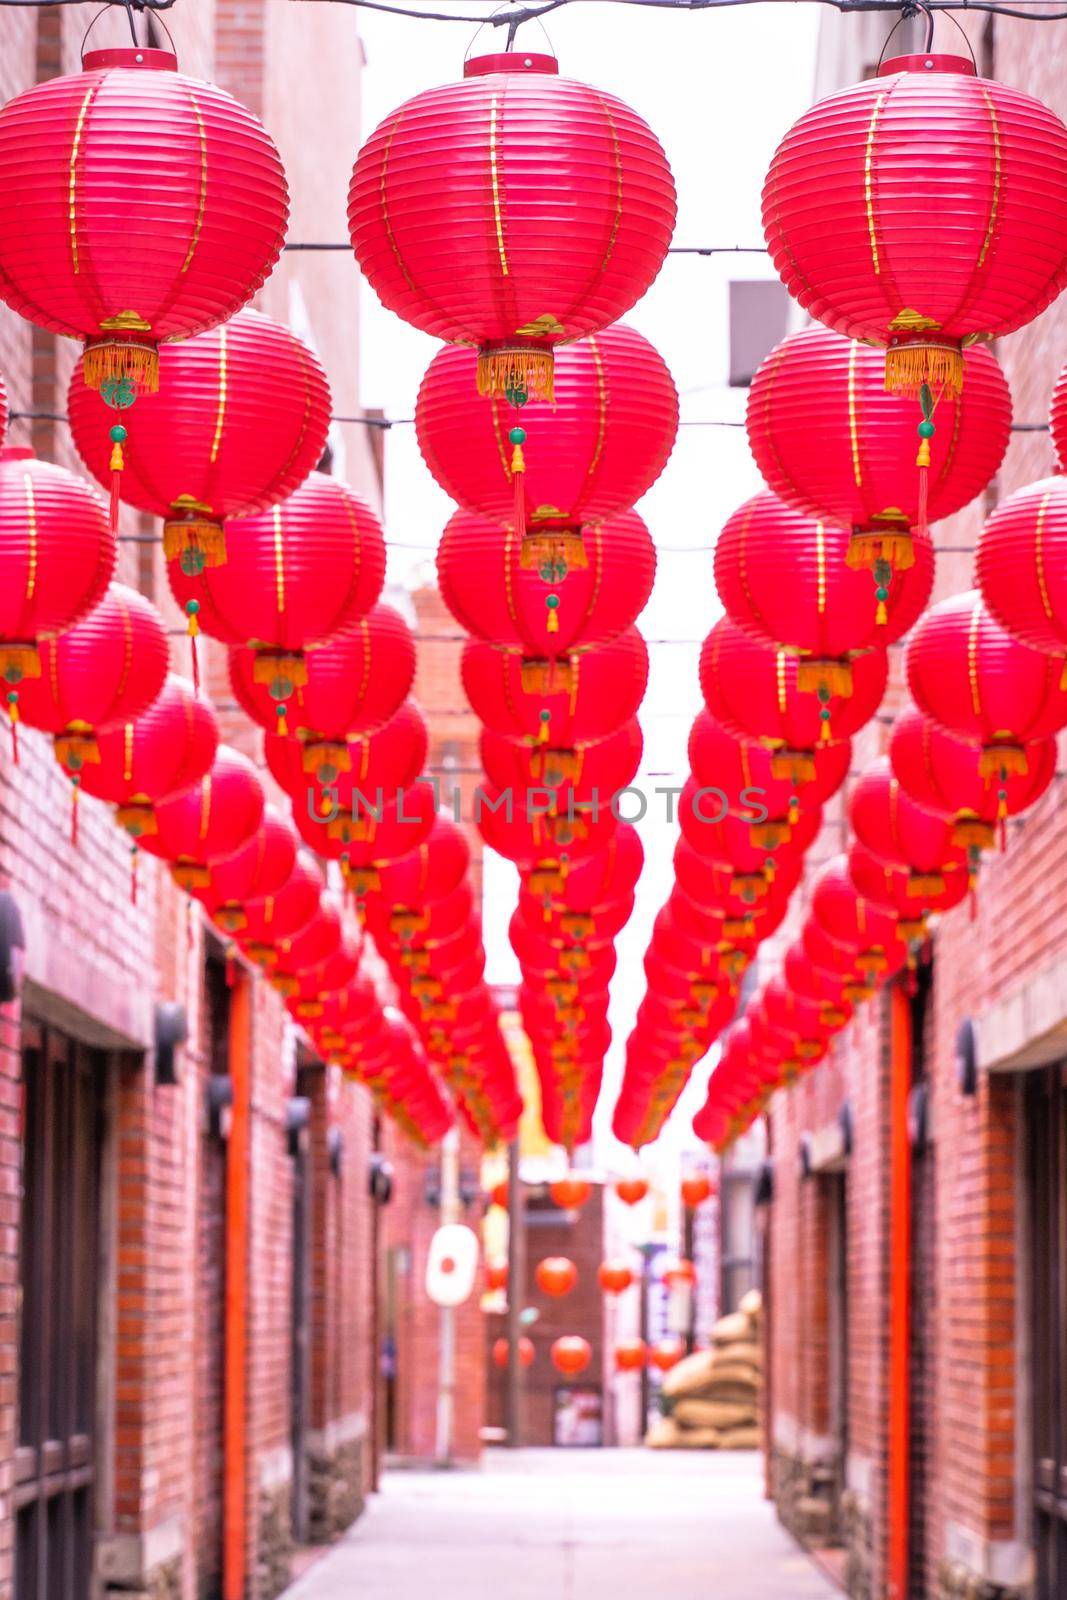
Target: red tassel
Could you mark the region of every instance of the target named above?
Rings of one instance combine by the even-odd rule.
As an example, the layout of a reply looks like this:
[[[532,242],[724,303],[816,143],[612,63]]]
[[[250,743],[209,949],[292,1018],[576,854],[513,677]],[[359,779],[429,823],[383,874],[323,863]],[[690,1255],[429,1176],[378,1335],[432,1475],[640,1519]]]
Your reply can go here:
[[[71,829],[71,846],[77,850],[79,843],[79,806],[80,780],[76,774],[71,778],[72,788]]]
[[[13,765],[17,768],[20,764],[19,753],[18,725],[19,721],[18,692],[13,690],[8,693],[7,700],[11,734]]]
[[[131,866],[130,897],[131,905],[137,906],[138,901],[138,873],[139,851],[135,843],[131,850]]]
[[[930,439],[933,433],[933,425],[928,416],[924,416],[924,420],[920,425],[920,440],[916,462],[918,473],[918,502],[917,509],[919,538],[924,538],[928,532],[928,505],[929,471],[931,458]]]

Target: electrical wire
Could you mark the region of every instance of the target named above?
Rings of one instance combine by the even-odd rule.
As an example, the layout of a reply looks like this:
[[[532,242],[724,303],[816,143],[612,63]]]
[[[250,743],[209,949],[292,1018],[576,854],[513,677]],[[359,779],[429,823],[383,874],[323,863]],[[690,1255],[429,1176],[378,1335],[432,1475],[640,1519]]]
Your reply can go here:
[[[468,12],[417,10],[385,0],[328,0],[383,14],[412,20],[463,24],[469,27],[507,27],[509,47],[518,29],[526,23],[540,21],[572,4],[599,3],[662,11],[694,12],[733,8],[749,4],[798,4],[805,0],[544,0],[495,15]],[[903,13],[905,17],[941,11],[973,11],[1027,20],[1050,21],[1067,19],[1067,10],[1043,11],[1002,4],[997,0],[923,0],[922,4],[898,0],[812,0],[844,13]],[[1050,0],[1030,0],[1033,5],[1045,5]],[[22,0],[0,0],[0,3],[22,3]]]

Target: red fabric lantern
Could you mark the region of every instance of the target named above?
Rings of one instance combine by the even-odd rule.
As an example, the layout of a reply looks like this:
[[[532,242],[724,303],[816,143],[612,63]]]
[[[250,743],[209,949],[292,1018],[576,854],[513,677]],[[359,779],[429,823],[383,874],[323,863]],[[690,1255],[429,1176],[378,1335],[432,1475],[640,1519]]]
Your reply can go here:
[[[1067,689],[1061,686],[1061,663],[1014,640],[991,615],[976,590],[941,601],[924,616],[909,641],[906,658],[908,684],[918,708],[952,734],[981,747],[980,774],[991,782],[1004,774],[1028,772],[1027,744],[1055,733],[1067,723]]]
[[[445,341],[479,347],[478,392],[552,397],[552,349],[617,321],[647,290],[664,260],[675,221],[675,190],[669,167],[655,135],[629,107],[606,93],[560,76],[554,57],[517,52],[481,56],[465,62],[463,81],[424,92],[387,117],[366,142],[356,162],[349,193],[349,230],[360,267],[385,306],[419,329]]]
[[[767,491],[746,502],[725,524],[716,543],[714,566],[716,588],[729,616],[758,639],[799,653],[798,684],[802,690],[851,693],[851,660],[857,651],[886,646],[905,635],[927,604],[933,583],[934,557],[929,537],[916,533],[912,540],[910,565],[881,571],[876,589],[867,575],[848,565],[850,532],[843,526],[810,518]]]
[[[298,855],[292,871],[278,890],[244,906],[245,918],[244,926],[238,932],[238,940],[245,953],[259,965],[270,967],[276,962],[280,946],[301,932],[309,923],[318,910],[322,887],[321,875],[309,856]]]
[[[947,912],[962,902],[969,890],[969,874],[959,871],[927,876],[921,884],[909,867],[884,860],[855,843],[849,851],[848,866],[851,882],[861,898],[890,911],[897,919],[898,934],[906,941],[925,937],[927,914]]]
[[[154,391],[158,380],[157,344],[186,337],[223,321],[250,299],[269,274],[282,249],[288,213],[286,184],[278,153],[259,121],[219,87],[178,75],[176,57],[168,51],[127,45],[84,55],[82,72],[51,79],[21,93],[0,110],[0,169],[8,176],[0,192],[0,296],[20,314],[50,331],[86,340],[85,377],[92,387],[118,385],[106,393],[119,405],[128,403],[130,384]],[[131,176],[130,153],[137,152],[135,176]]]
[[[517,1349],[519,1362],[523,1368],[528,1368],[533,1364],[535,1357],[535,1345],[526,1335],[519,1338]],[[503,1370],[508,1367],[510,1353],[508,1340],[502,1336],[493,1343],[493,1357],[495,1365]]]
[[[476,716],[492,730],[515,739],[545,742],[554,748],[573,749],[605,737],[634,717],[644,696],[648,677],[648,653],[643,639],[636,629],[629,629],[609,643],[561,658],[522,657],[474,639],[464,647],[461,666],[463,685]]]
[[[253,681],[265,684],[274,700],[284,702],[308,680],[306,650],[354,626],[377,601],[385,577],[385,546],[380,522],[366,503],[345,484],[316,471],[282,503],[240,520],[240,536],[231,537],[226,562],[190,576],[179,559],[170,560],[167,571],[174,596],[190,618],[191,632],[202,631],[229,644],[250,646],[254,654]]]
[[[526,868],[535,867],[550,856],[558,861],[560,854],[576,860],[592,855],[605,846],[617,825],[609,808],[593,808],[592,803],[576,801],[573,806],[563,803],[557,813],[546,809],[540,797],[534,797],[528,805],[525,796],[484,788],[475,794],[475,820],[485,842],[500,854]]]
[[[331,894],[321,893],[316,911],[304,927],[290,939],[283,942],[270,969],[270,981],[277,992],[287,999],[297,997],[301,992],[306,974],[320,973],[343,947],[344,933],[339,905]]]
[[[615,1347],[615,1365],[619,1372],[638,1372],[644,1367],[648,1350],[644,1341],[639,1338],[620,1341]]]
[[[813,751],[810,778],[799,782],[773,774],[773,753],[759,744],[730,733],[705,710],[699,713],[692,726],[687,749],[694,779],[699,787],[717,789],[727,795],[732,813],[760,808],[767,812],[767,821],[751,823],[754,843],[766,829],[778,835],[782,822],[793,823],[801,811],[819,807],[841,788],[850,768],[852,752],[849,740],[839,740],[820,746]]]
[[[218,723],[211,703],[195,692],[188,681],[172,675],[167,679],[159,696],[137,719],[100,733],[97,737],[98,760],[88,762],[81,771],[82,790],[118,806],[118,820],[135,838],[156,831],[155,805],[198,785],[214,765],[219,739]]]
[[[1019,489],[1000,502],[984,524],[976,550],[976,578],[988,610],[1012,637],[1036,650],[1062,658],[1067,656],[1067,584],[1064,574],[1067,563],[1067,482],[1057,475]]]
[[[413,684],[415,669],[415,647],[410,630],[394,608],[379,604],[347,631],[328,640],[305,656],[306,681],[297,697],[286,706],[287,735],[300,739],[306,770],[325,781],[333,771],[344,772],[348,737],[366,735],[385,725],[396,714]],[[279,724],[278,707],[268,684],[257,679],[258,659],[250,648],[229,652],[230,681],[237,699],[251,719],[271,733]]]
[[[502,790],[513,790],[517,798],[528,793],[557,796],[557,804],[566,805],[569,794],[585,802],[597,797],[601,805],[609,807],[617,796],[631,784],[639,768],[644,742],[636,718],[606,738],[577,749],[561,750],[549,744],[525,746],[489,730],[483,730],[480,742],[481,763],[491,784]],[[618,807],[625,805],[625,797],[620,796]]]
[[[894,722],[888,751],[893,771],[902,789],[918,807],[950,820],[955,844],[988,848],[994,843],[997,824],[1028,809],[1050,786],[1056,771],[1056,741],[1050,737],[1029,743],[1025,749],[1026,771],[1000,774],[996,783],[987,782],[980,772],[981,754],[976,747],[951,736],[915,708],[907,708]]]
[[[314,743],[302,743],[298,738],[269,732],[264,742],[264,754],[272,775],[297,806],[302,806],[311,814],[321,811],[324,790],[328,790],[341,808],[350,810],[356,791],[372,799],[380,792],[384,799],[394,799],[397,791],[410,786],[422,773],[428,749],[428,733],[422,715],[411,702],[406,702],[393,718],[372,733],[348,738],[333,754]]]
[[[563,912],[569,911],[588,912],[631,895],[636,887],[643,865],[644,853],[639,834],[631,824],[621,822],[603,850],[569,866],[562,874],[547,874],[543,881],[536,881],[536,874],[526,874],[523,886],[525,892],[540,898],[546,908]]]
[[[291,822],[271,806],[266,805],[260,826],[249,842],[231,858],[209,864],[209,883],[191,892],[204,905],[217,925],[232,936],[243,931],[248,927],[249,907],[254,906],[261,917],[268,909],[264,902],[276,896],[290,879],[296,865],[298,840]]]
[[[657,1342],[648,1348],[648,1362],[662,1373],[668,1372],[682,1360],[685,1354],[685,1347],[681,1340],[674,1338],[668,1338]]]
[[[523,542],[514,532],[466,512],[456,512],[447,525],[438,548],[437,571],[442,599],[461,626],[474,636],[528,656],[552,657],[610,641],[633,623],[651,595],[656,567],[655,548],[647,527],[635,512],[624,512],[606,523],[590,525],[584,532],[582,564],[554,557],[537,566],[524,565]]]
[[[616,1295],[623,1292],[635,1282],[633,1271],[626,1261],[607,1260],[599,1265],[597,1275],[599,1284],[605,1293]]]
[[[850,665],[849,694],[838,693],[844,683],[828,684],[817,694],[799,688],[800,663],[787,652],[759,643],[725,617],[711,630],[700,654],[700,683],[708,710],[725,728],[743,738],[756,738],[773,752],[772,775],[798,782],[810,781],[816,773],[814,753],[821,742],[852,736],[875,715],[883,695],[888,671],[885,652],[874,649],[856,658]]]
[[[571,1173],[563,1178],[553,1181],[549,1186],[549,1195],[555,1205],[561,1209],[578,1209],[588,1201],[592,1191],[589,1182]]]
[[[574,1262],[565,1257],[547,1257],[536,1264],[535,1277],[538,1286],[543,1293],[553,1298],[562,1298],[574,1288],[578,1280],[578,1272]]]
[[[845,948],[856,965],[866,976],[869,982],[878,982],[889,978],[904,965],[908,952],[899,937],[897,919],[882,909],[862,899],[853,887],[848,871],[847,857],[841,855],[833,859],[821,872],[815,886],[812,901],[812,913],[815,920],[830,939]]]
[[[294,812],[295,825],[304,840],[319,856],[343,861],[352,869],[368,867],[396,860],[419,848],[429,837],[435,817],[435,798],[432,785],[417,783],[379,805],[376,794],[364,797],[356,793],[352,805],[345,809],[329,800],[326,812],[314,818],[298,805]]]
[[[776,867],[798,861],[817,836],[822,822],[821,810],[813,807],[797,814],[796,821],[773,824],[762,819],[762,803],[754,800],[748,810],[742,803],[739,816],[726,809],[730,797],[717,786],[700,786],[691,775],[679,796],[679,816],[683,835],[697,853],[714,862],[733,868],[736,880],[732,887],[735,893],[749,887],[759,897],[775,879]]]
[[[880,757],[869,765],[850,792],[849,819],[858,842],[881,859],[909,868],[915,898],[926,892],[941,893],[947,877],[954,873],[968,874],[971,851],[976,856],[982,837],[969,837],[963,844],[953,841],[953,830],[948,821],[920,807],[902,788],[892,771],[888,757]]]
[[[434,357],[421,383],[415,413],[416,434],[427,466],[446,493],[466,510],[514,528],[517,483],[525,506],[523,560],[537,567],[562,560],[580,562],[586,557],[579,530],[586,524],[600,522],[632,507],[659,477],[674,445],[678,422],[678,397],[668,368],[655,348],[632,328],[619,324],[558,349],[555,356],[554,405],[531,402],[522,416],[533,446],[516,457],[508,441],[515,410],[500,396],[484,402],[476,392],[477,353],[461,346],[447,346]]]
[[[852,528],[847,557],[850,566],[874,568],[876,578],[910,567],[914,559],[911,531],[958,511],[982,491],[998,471],[1010,437],[1011,395],[998,363],[988,351],[977,345],[963,351],[964,388],[961,394],[942,393],[936,408],[926,481],[927,505],[923,508],[915,455],[920,447],[914,408],[885,389],[885,362],[883,353],[824,327],[814,326],[789,334],[760,364],[749,391],[746,426],[754,458],[771,491],[801,511]],[[813,402],[818,412],[819,446],[812,449]]]
[[[646,1197],[649,1191],[649,1182],[641,1178],[624,1178],[616,1181],[615,1186],[616,1195],[626,1205],[633,1206],[639,1203]]]
[[[295,988],[286,983],[286,1005],[291,1015],[302,1024],[319,1019],[325,1014],[325,1001],[328,996],[345,992],[358,974],[362,952],[358,939],[344,931],[337,949],[320,965],[297,975]]]
[[[435,817],[430,834],[420,846],[380,869],[376,882],[363,885],[364,893],[376,893],[385,906],[425,907],[453,895],[464,883],[470,861],[469,847],[460,827],[441,814]]]
[[[680,1190],[683,1203],[690,1209],[695,1209],[711,1197],[715,1191],[712,1181],[706,1173],[692,1173],[684,1176],[681,1182]]]
[[[160,394],[137,411],[136,424],[124,446],[120,490],[123,501],[164,520],[164,552],[193,574],[225,560],[223,521],[265,509],[293,493],[323,457],[332,405],[325,373],[315,354],[287,327],[247,307],[221,325],[165,348],[160,355]],[[112,485],[112,447],[107,434],[114,415],[104,398],[85,383],[80,363],[72,376],[67,400],[73,440],[88,469],[106,488]]]
[[[812,965],[800,943],[790,946],[783,963],[783,976],[790,989],[803,999],[815,1004],[818,1008],[820,1027],[827,1029],[836,1029],[844,1026],[852,1016],[852,1007],[844,997],[845,973],[832,974]]]
[[[0,663],[0,675],[9,686],[40,674],[39,638],[65,631],[103,599],[115,566],[116,546],[101,499],[88,485],[61,467],[36,460],[29,448],[11,445],[0,447]],[[6,405],[0,395],[0,423],[6,423]]]
[[[556,1340],[551,1347],[551,1357],[553,1364],[564,1376],[575,1377],[587,1369],[592,1359],[592,1351],[588,1341],[579,1336],[565,1336]]]
[[[99,759],[98,734],[113,726],[135,721],[157,698],[166,680],[168,661],[167,635],[160,616],[151,603],[134,590],[113,583],[95,608],[61,635],[40,642],[41,677],[24,679],[19,693],[19,711],[27,724],[53,734],[57,758],[68,772],[79,774],[85,764]]]
[[[952,55],[910,55],[885,62],[874,77],[830,95],[802,115],[781,143],[772,161],[763,193],[763,225],[774,263],[794,298],[816,318],[843,333],[887,348],[887,387],[913,393],[926,381],[936,391],[958,392],[963,384],[962,343],[1009,333],[1035,318],[1067,283],[1067,128],[1045,105],[1018,90],[977,76],[973,61]]]
[[[193,789],[155,806],[156,830],[141,837],[144,848],[171,863],[174,879],[183,889],[206,888],[211,884],[210,864],[234,856],[254,838],[263,821],[265,800],[262,785],[252,763],[236,750],[221,745],[210,770]]]

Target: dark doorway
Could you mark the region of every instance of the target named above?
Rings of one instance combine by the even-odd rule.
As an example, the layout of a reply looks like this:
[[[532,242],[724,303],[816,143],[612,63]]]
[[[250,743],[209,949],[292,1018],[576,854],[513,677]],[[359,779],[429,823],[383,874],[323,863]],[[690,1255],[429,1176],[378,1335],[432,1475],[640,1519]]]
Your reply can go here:
[[[100,1182],[107,1058],[52,1029],[28,1023],[23,1034],[24,1130],[20,1260],[19,1443],[15,1458],[14,1506],[16,1515],[15,1600],[88,1600],[92,1576],[95,1471],[97,1324],[100,1264]]]
[[[1033,1484],[1036,1572],[1035,1600],[1060,1600],[1067,1590],[1067,1321],[1067,1067],[1061,1064],[1029,1074],[1026,1091],[1027,1101],[1032,1352]]]
[[[844,1171],[828,1173],[824,1176],[827,1225],[829,1414],[835,1476],[833,1488],[835,1533],[841,1533],[841,1504],[846,1485],[846,1467],[849,1444],[849,1375],[847,1177]]]
[[[310,1533],[309,1478],[309,1440],[311,1397],[311,1342],[313,1227],[313,1174],[308,1130],[305,1125],[294,1137],[291,1149],[293,1178],[292,1205],[291,1320],[291,1444],[292,1456],[291,1531],[296,1544],[308,1544]],[[311,1106],[317,1090],[321,1095],[322,1068],[303,1066],[297,1074],[297,1095]]]
[[[197,1588],[197,1600],[221,1600],[223,1551],[224,1404],[227,1146],[221,1120],[205,1114],[200,1144],[197,1207],[196,1406],[195,1427],[196,1495],[195,1499]],[[229,1077],[230,990],[224,960],[212,949],[205,962],[203,1007],[204,1056],[201,1062],[201,1104],[206,1107],[211,1099],[209,1089]]]
[[[934,1418],[936,1391],[936,1149],[928,1133],[929,1039],[934,970],[932,962],[922,962],[915,972],[910,1000],[912,1137],[911,1165],[909,1325],[909,1596],[921,1600],[936,1589],[937,1554],[927,1537],[928,1517],[933,1494]]]

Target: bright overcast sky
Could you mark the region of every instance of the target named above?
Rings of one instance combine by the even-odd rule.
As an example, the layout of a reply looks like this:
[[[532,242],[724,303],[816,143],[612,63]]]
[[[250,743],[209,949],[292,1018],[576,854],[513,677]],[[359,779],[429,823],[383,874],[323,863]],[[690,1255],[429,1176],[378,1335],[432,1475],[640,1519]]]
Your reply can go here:
[[[659,11],[590,0],[564,8],[548,19],[549,36],[564,73],[616,93],[645,117],[665,146],[680,191],[676,245],[759,245],[760,191],[771,154],[783,132],[812,99],[818,6],[754,5],[692,13]],[[700,702],[697,672],[698,645],[719,613],[709,549],[722,522],[760,483],[742,430],[682,426],[674,454],[661,480],[640,506],[661,552],[654,595],[639,624],[648,639],[686,641],[651,645],[652,676],[641,716],[645,745],[641,779],[648,788],[685,777],[687,731]],[[670,257],[649,294],[628,317],[664,354],[681,395],[683,421],[742,418],[745,393],[726,387],[728,355],[727,301],[730,278],[771,275],[765,258],[751,256]],[[367,63],[363,81],[366,132],[402,101],[427,87],[459,77],[473,27],[360,13]],[[625,1169],[627,1158],[607,1133],[622,1068],[622,1050],[645,985],[641,961],[655,914],[670,890],[675,828],[667,825],[661,799],[640,828],[647,858],[633,918],[620,940],[611,1016],[614,1039],[598,1116],[597,1159]],[[390,576],[409,585],[427,568],[451,506],[425,469],[410,427],[387,434],[385,508],[389,539],[427,550],[392,552]],[[411,417],[417,388],[436,344],[381,309],[371,291],[363,290],[362,398],[391,417]],[[487,865],[486,936],[490,981],[513,981],[517,976],[505,934],[518,886],[510,866],[494,858]],[[702,1064],[674,1120],[680,1138],[703,1095],[708,1067]],[[533,23],[521,31],[519,41],[537,49],[539,28]],[[497,30],[484,31],[485,50],[503,47]]]

